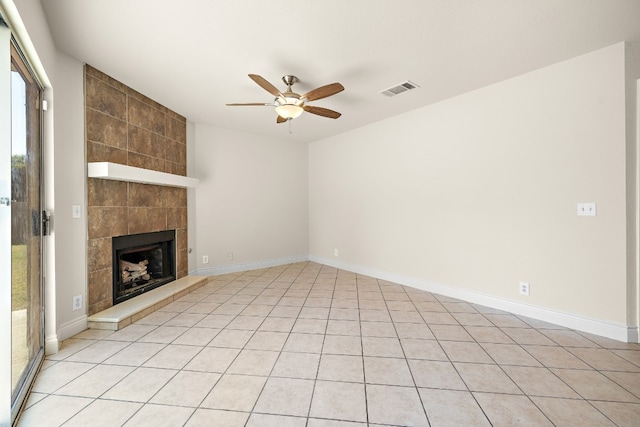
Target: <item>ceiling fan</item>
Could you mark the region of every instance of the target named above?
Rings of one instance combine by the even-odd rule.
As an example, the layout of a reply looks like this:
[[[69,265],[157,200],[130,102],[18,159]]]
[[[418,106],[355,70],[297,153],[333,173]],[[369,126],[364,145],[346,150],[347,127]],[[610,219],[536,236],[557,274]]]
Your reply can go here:
[[[272,95],[276,97],[272,103],[235,103],[225,104],[228,106],[273,106],[278,114],[276,122],[283,123],[296,118],[304,111],[313,114],[329,118],[336,119],[340,117],[341,113],[326,108],[307,105],[306,103],[334,95],[344,90],[344,87],[338,82],[319,87],[301,95],[292,91],[291,87],[295,83],[299,81],[297,77],[292,75],[286,75],[282,77],[283,82],[288,86],[286,92],[281,92],[273,85],[261,76],[254,74],[247,75],[261,87]]]

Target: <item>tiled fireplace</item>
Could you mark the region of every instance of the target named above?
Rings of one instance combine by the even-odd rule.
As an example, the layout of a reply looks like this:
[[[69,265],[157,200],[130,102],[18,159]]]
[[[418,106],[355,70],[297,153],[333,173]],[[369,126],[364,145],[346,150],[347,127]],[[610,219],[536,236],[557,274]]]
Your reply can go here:
[[[90,66],[85,65],[85,118],[87,162],[109,162],[182,176],[186,176],[186,119]],[[170,230],[175,235],[174,252],[175,265],[173,276],[180,278],[187,275],[187,203],[186,188],[88,177],[88,206],[87,210],[88,228],[88,315],[92,315],[112,306],[114,301],[113,286],[114,265],[112,239],[116,237],[166,231]]]

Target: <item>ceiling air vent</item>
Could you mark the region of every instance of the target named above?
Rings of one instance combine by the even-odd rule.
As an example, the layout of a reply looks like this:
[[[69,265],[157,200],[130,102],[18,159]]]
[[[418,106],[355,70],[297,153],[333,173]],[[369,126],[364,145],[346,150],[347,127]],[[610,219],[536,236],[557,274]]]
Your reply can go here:
[[[404,92],[418,88],[420,87],[414,83],[410,81],[406,81],[402,83],[382,91],[380,93],[386,96],[391,97],[395,96]]]

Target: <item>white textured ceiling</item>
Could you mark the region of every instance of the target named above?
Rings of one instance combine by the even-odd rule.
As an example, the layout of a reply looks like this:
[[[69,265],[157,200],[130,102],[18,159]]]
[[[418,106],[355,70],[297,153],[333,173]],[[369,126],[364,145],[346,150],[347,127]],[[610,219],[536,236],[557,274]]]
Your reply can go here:
[[[311,141],[343,132],[622,41],[640,40],[640,0],[231,0],[41,0],[58,49],[93,66],[196,122],[261,134]],[[271,102],[274,98],[247,77],[249,73],[259,74],[283,91],[282,75],[295,74],[301,81],[292,89],[300,93],[338,80],[346,90],[332,97],[309,103],[342,112],[342,117],[336,120],[305,114],[292,122],[292,135],[287,124],[275,124],[276,116],[271,107],[225,107],[226,102]],[[422,88],[391,98],[380,95],[380,91],[409,79]]]

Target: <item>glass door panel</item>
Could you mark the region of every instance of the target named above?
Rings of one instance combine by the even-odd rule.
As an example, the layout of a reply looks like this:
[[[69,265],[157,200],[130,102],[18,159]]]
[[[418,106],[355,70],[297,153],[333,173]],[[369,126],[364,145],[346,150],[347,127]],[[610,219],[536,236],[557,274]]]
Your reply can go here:
[[[11,342],[12,364],[11,371],[12,393],[12,406],[18,406],[25,394],[28,383],[42,357],[43,351],[42,252],[41,211],[41,161],[42,157],[40,107],[41,89],[31,74],[23,59],[12,43],[11,50],[11,248]]]

